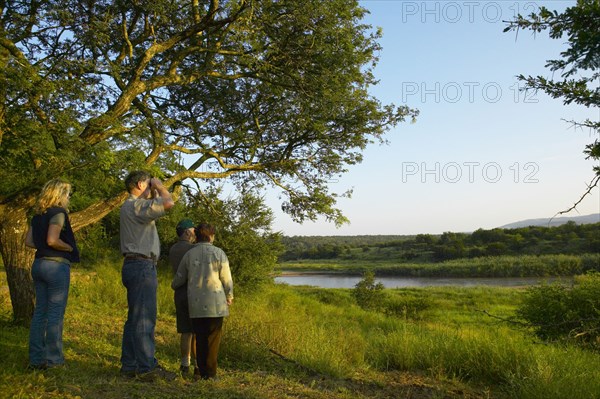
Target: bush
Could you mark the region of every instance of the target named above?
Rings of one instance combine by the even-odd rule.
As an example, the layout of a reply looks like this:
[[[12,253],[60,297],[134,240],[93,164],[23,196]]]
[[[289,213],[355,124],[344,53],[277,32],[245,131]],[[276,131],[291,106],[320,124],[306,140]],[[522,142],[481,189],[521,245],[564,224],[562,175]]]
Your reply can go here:
[[[371,271],[367,271],[363,274],[363,278],[355,286],[352,293],[357,303],[361,308],[369,310],[376,310],[382,308],[385,299],[383,289],[385,288],[381,282],[375,283],[375,274]]]
[[[537,286],[529,288],[521,305],[517,310],[517,314],[532,326],[536,335],[544,340],[561,340],[573,342],[598,349],[600,345],[600,298],[598,294],[600,290],[600,273],[592,273],[587,275],[576,277],[574,286],[570,288],[556,284]]]

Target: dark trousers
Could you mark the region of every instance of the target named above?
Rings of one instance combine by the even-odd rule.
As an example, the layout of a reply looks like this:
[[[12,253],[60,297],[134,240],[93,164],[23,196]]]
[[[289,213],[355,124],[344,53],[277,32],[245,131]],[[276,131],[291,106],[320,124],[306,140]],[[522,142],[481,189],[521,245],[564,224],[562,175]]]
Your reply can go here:
[[[214,318],[191,318],[193,331],[196,336],[196,347],[197,373],[203,378],[212,378],[216,377],[217,369],[217,360],[222,334],[223,317],[218,317]]]
[[[157,287],[158,283],[156,266],[152,260],[138,259],[124,259],[122,271],[122,282],[127,290],[128,314],[123,331],[121,359],[121,371],[126,372],[135,371],[139,373],[145,373],[154,369],[158,363],[155,357],[155,328],[157,317]]]

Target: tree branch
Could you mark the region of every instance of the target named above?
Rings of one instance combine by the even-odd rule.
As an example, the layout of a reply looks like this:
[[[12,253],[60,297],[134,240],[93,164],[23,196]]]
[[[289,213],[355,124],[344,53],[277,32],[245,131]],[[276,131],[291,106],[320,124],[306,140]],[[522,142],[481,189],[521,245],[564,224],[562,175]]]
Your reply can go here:
[[[558,215],[561,215],[569,212],[575,209],[583,200],[587,195],[591,194],[592,189],[598,186],[598,185],[600,181],[600,174],[599,174],[594,177],[594,178],[588,185],[586,190],[579,200],[575,202],[573,206],[572,206],[566,210],[559,212],[555,215],[553,217],[550,221],[555,217]]]
[[[73,230],[76,231],[86,226],[94,223],[100,220],[114,209],[125,201],[129,194],[125,191],[113,197],[113,198],[95,203],[89,207],[78,212],[73,213],[69,216]]]

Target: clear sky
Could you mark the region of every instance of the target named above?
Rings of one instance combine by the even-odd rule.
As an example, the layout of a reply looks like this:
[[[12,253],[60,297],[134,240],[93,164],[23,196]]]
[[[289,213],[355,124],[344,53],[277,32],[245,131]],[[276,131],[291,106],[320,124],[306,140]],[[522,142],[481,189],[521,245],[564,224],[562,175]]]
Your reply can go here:
[[[565,48],[565,40],[551,40],[546,31],[536,36],[528,31],[502,33],[507,21],[517,13],[528,14],[542,5],[561,11],[576,1],[421,1],[367,0],[360,3],[371,12],[364,22],[383,29],[382,50],[375,74],[380,81],[371,93],[383,103],[406,104],[421,111],[417,122],[401,124],[387,134],[389,145],[372,145],[364,152],[364,159],[330,188],[339,193],[353,187],[353,198],[339,200],[339,206],[352,223],[339,228],[325,222],[297,224],[280,211],[276,196],[267,195],[267,203],[274,208],[276,219],[274,229],[287,235],[438,234],[446,231],[463,232],[492,228],[524,219],[552,217],[578,200],[593,177],[593,162],[586,160],[582,150],[595,139],[592,132],[573,128],[566,120],[599,119],[600,111],[578,106],[566,106],[542,93],[520,92],[517,74],[553,76],[544,66],[546,60],[559,58],[560,51]],[[571,215],[600,213],[600,197],[597,187]]]

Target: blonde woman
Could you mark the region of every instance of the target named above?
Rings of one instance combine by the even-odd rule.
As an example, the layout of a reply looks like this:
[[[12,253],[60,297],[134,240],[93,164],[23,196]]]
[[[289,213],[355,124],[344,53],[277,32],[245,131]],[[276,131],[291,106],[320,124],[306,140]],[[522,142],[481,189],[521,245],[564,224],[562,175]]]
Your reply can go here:
[[[66,309],[70,280],[70,263],[79,261],[79,253],[68,217],[68,208],[71,192],[71,184],[59,179],[52,179],[44,185],[34,208],[35,212],[26,236],[25,244],[29,247],[37,249],[31,272],[35,287],[36,299],[34,312],[30,328],[29,345],[29,369],[44,369],[64,364],[63,346],[62,339],[64,314]]]

